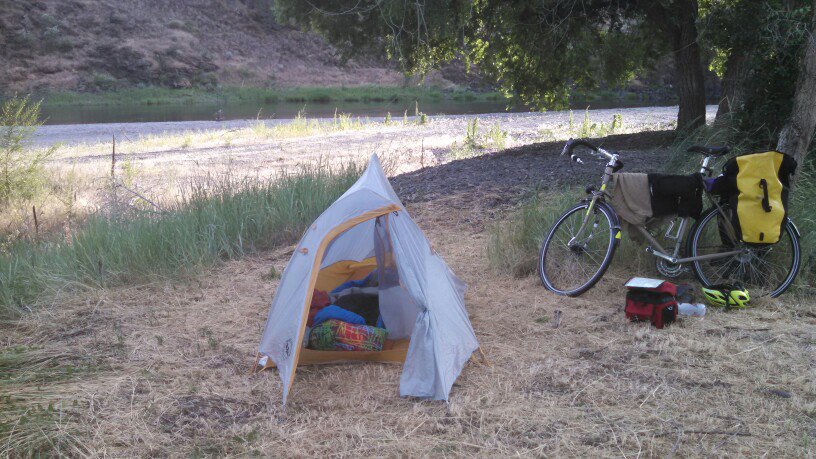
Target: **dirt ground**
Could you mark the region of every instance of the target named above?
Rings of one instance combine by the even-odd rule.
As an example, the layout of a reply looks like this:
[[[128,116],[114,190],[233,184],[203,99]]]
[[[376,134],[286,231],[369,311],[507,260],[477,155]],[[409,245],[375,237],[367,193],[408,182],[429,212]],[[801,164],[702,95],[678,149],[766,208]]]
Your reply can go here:
[[[32,396],[60,403],[60,426],[78,438],[78,452],[93,456],[261,455],[266,456],[663,456],[812,456],[816,450],[816,321],[811,298],[786,297],[756,301],[753,309],[737,312],[710,311],[706,318],[686,318],[663,331],[627,322],[623,314],[623,283],[632,274],[653,275],[652,271],[632,273],[614,266],[596,287],[578,299],[562,298],[547,292],[534,277],[516,279],[490,271],[485,255],[488,233],[484,226],[505,216],[519,190],[538,180],[552,180],[550,153],[556,153],[556,144],[540,144],[489,156],[462,160],[396,177],[392,180],[414,218],[455,273],[470,285],[465,299],[472,323],[489,364],[469,363],[453,387],[449,404],[398,397],[399,364],[338,364],[298,368],[287,408],[280,407],[281,385],[275,370],[248,375],[278,280],[270,278],[270,266],[281,272],[294,248],[290,247],[224,264],[184,283],[163,282],[57,298],[53,305],[9,329],[3,344],[35,343],[60,355],[58,361],[94,369],[32,389]],[[663,152],[620,139],[634,168],[658,163]],[[586,177],[595,177],[599,171],[589,166]]]

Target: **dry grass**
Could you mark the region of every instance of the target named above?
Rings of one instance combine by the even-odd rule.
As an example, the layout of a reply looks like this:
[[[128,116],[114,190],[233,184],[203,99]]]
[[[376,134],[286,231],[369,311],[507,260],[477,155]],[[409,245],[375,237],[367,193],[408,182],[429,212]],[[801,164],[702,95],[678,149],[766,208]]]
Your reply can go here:
[[[368,141],[383,133],[400,131],[404,126],[387,126],[339,114],[332,120],[319,120],[302,117],[278,124],[260,122],[250,127],[232,130],[192,131],[178,134],[146,135],[133,139],[118,137],[116,144],[116,180],[126,187],[118,189],[119,206],[153,208],[144,198],[161,206],[177,202],[193,182],[207,181],[214,177],[228,176],[261,179],[278,176],[282,171],[296,170],[304,164],[320,164],[335,166],[354,162],[365,163],[372,152],[391,157],[396,169],[413,168],[415,146],[406,148],[406,143],[415,143],[411,136],[396,142]],[[67,231],[88,216],[106,209],[111,201],[111,142],[90,144],[58,145],[51,160],[46,165],[47,184],[33,199],[6,208],[0,217],[0,234],[11,240],[34,237],[36,232],[32,209],[36,207],[40,232],[44,234]],[[363,145],[357,145],[350,141],[352,136],[362,139]]]
[[[450,404],[398,398],[400,365],[350,364],[304,367],[298,371],[286,410],[280,407],[281,384],[274,370],[249,377],[248,373],[278,281],[269,267],[280,273],[291,255],[291,247],[224,263],[181,283],[169,280],[55,296],[50,304],[12,324],[4,324],[0,338],[0,455],[180,456],[207,455],[321,456],[520,455],[581,456],[814,456],[816,437],[816,323],[812,298],[786,296],[779,300],[757,301],[752,310],[730,313],[713,311],[703,319],[686,319],[662,332],[624,320],[622,287],[628,273],[615,265],[597,287],[578,299],[559,298],[545,291],[534,277],[512,279],[489,270],[486,253],[489,223],[503,215],[465,195],[408,207],[435,247],[470,286],[466,300],[474,328],[492,366],[468,364],[452,390]],[[416,129],[391,138],[362,141],[344,132],[288,141],[255,139],[210,147],[157,146],[157,155],[141,146],[124,146],[119,178],[126,180],[125,164],[129,161],[133,186],[154,196],[172,196],[175,185],[193,177],[226,170],[255,176],[333,151],[332,160],[367,156],[373,151],[402,151],[405,156],[393,155],[389,166],[394,172],[424,165],[427,137],[419,148]],[[109,148],[97,145],[99,151],[69,152],[55,167],[65,178],[61,196],[68,198],[71,182],[84,191],[75,198],[92,208],[104,191]],[[440,149],[448,148],[454,137],[442,130],[432,132]]]
[[[81,440],[82,454],[119,456],[216,455],[316,456],[479,455],[659,456],[766,455],[773,457],[813,455],[816,436],[816,391],[813,348],[816,331],[811,299],[788,297],[757,302],[754,309],[735,313],[713,312],[701,320],[689,319],[662,331],[625,321],[622,310],[624,273],[612,269],[600,285],[579,299],[558,298],[545,291],[534,277],[512,279],[491,274],[483,251],[489,235],[467,223],[474,218],[469,209],[445,207],[444,213],[432,202],[409,208],[436,248],[470,287],[466,299],[474,328],[492,366],[468,364],[452,390],[450,404],[398,398],[399,365],[351,364],[304,367],[298,371],[286,410],[280,409],[280,383],[275,371],[247,376],[277,281],[269,277],[270,265],[280,272],[291,254],[291,248],[225,264],[182,285],[162,282],[55,299],[53,306],[10,328],[2,344],[35,345],[51,352],[94,359],[94,372],[79,372],[38,387],[51,400],[76,400],[69,431]]]

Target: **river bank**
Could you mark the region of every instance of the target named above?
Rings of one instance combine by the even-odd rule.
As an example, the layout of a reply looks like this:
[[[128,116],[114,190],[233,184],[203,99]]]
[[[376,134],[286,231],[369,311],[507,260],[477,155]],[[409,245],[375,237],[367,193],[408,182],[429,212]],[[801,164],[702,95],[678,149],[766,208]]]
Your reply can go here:
[[[360,136],[375,141],[381,141],[393,134],[412,136],[420,131],[427,135],[447,135],[453,137],[464,135],[467,122],[477,117],[485,127],[497,123],[513,137],[523,139],[539,136],[547,139],[549,131],[556,131],[561,128],[568,129],[571,122],[574,129],[582,127],[585,115],[590,124],[611,123],[613,115],[620,114],[626,130],[633,130],[652,125],[659,129],[670,128],[675,121],[678,108],[674,106],[656,107],[623,108],[574,111],[570,110],[545,112],[497,113],[474,115],[457,115],[429,116],[430,122],[420,128],[416,124],[417,117],[394,114],[392,123],[379,131],[367,131]],[[184,133],[194,134],[223,131],[224,134],[258,125],[259,121],[255,119],[241,120],[126,123],[112,123],[45,125],[38,128],[32,140],[32,146],[42,147],[59,143],[66,146],[109,142],[114,135],[121,141],[135,141],[148,136],[172,136]],[[358,118],[361,124],[383,125],[385,117]],[[263,120],[263,125],[272,126],[292,122],[289,118]],[[709,118],[713,117],[717,107],[712,105],[707,108]],[[333,118],[311,118],[320,122],[332,122]]]
[[[159,87],[128,88],[94,92],[55,92],[31,95],[34,100],[42,100],[42,110],[46,124],[70,124],[225,120],[291,118],[302,112],[311,117],[331,117],[337,112],[363,117],[416,115],[419,111],[430,115],[480,114],[485,113],[530,111],[529,106],[491,90],[476,90],[460,86],[419,85],[389,86],[364,85],[364,86],[268,88],[227,86],[215,88],[190,88],[174,89]],[[638,92],[623,90],[599,90],[588,92],[576,92],[567,105],[572,109],[597,108],[623,108],[675,104],[676,100],[671,93],[658,87]]]

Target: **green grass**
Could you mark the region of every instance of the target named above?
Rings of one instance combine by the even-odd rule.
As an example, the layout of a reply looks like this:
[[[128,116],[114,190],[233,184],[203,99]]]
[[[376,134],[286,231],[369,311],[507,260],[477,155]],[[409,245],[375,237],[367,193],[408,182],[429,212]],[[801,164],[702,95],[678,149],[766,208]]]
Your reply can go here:
[[[296,240],[306,226],[352,184],[362,171],[356,164],[335,169],[315,166],[268,181],[249,179],[238,180],[228,176],[191,185],[183,198],[159,215],[146,214],[120,218],[92,217],[68,239],[61,237],[44,242],[18,241],[5,246],[0,254],[0,318],[12,318],[24,311],[33,309],[52,293],[143,282],[159,278],[173,278],[196,272],[201,268],[219,261],[239,257],[256,250],[270,248]]]
[[[508,137],[508,132],[502,129],[498,123],[495,123],[488,128],[486,132],[481,133],[478,118],[477,117],[468,122],[465,135],[461,143],[455,141],[451,147],[451,157],[454,159],[463,159],[473,157],[479,155],[485,150],[490,150],[497,151],[505,149]]]
[[[579,188],[568,188],[563,190],[546,193],[536,193],[515,212],[499,223],[495,224],[490,230],[490,235],[487,248],[487,255],[491,267],[498,272],[506,273],[518,277],[523,277],[535,273],[539,249],[543,240],[559,217],[569,208],[576,203],[580,193]]]
[[[196,88],[175,89],[156,87],[133,88],[92,93],[68,92],[57,92],[37,95],[44,98],[43,106],[92,106],[96,105],[119,106],[148,105],[170,105],[257,102],[272,103],[284,102],[293,103],[325,103],[352,102],[375,103],[405,101],[442,101],[446,100],[465,101],[488,100],[503,100],[503,96],[496,92],[475,92],[465,89],[443,90],[439,88],[372,86],[337,87],[257,88],[228,86],[212,90]]]
[[[573,187],[547,193],[537,193],[506,219],[491,228],[487,251],[490,266],[497,272],[511,275],[515,277],[523,277],[536,273],[539,253],[542,242],[560,216],[578,202],[578,198],[583,195],[583,190],[578,187]],[[612,268],[624,270],[634,273],[651,272],[654,268],[655,259],[646,254],[642,245],[632,240],[625,230],[624,235],[613,260]]]
[[[76,357],[60,351],[35,346],[6,346],[0,350],[0,457],[33,457],[80,456],[87,454],[79,438],[78,417],[80,406],[79,400],[67,401],[53,391],[56,385],[71,383],[79,376],[99,369],[98,365],[90,365],[85,361],[78,361]]]
[[[812,288],[816,283],[816,216],[813,211],[814,202],[816,202],[816,161],[812,160],[801,166],[797,173],[798,176],[794,191],[791,195],[789,205],[789,215],[797,226],[801,235],[800,243],[802,251],[802,267],[796,284],[802,286],[808,286]],[[809,154],[815,155],[816,151]]]

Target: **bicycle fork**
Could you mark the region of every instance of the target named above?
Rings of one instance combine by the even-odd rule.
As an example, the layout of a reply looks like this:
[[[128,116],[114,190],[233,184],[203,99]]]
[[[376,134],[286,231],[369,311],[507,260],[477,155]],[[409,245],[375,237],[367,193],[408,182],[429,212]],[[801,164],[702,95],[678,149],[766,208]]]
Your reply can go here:
[[[581,225],[578,230],[568,243],[568,247],[572,247],[575,246],[585,230],[598,200],[606,193],[606,189],[608,184],[611,179],[614,168],[618,161],[618,155],[614,154],[610,159],[605,168],[600,191],[591,191],[592,197],[590,201]],[[586,241],[591,240],[594,235],[594,230],[589,236]],[[616,235],[616,239],[620,240],[620,229]],[[593,223],[593,228],[597,226],[597,223]]]

